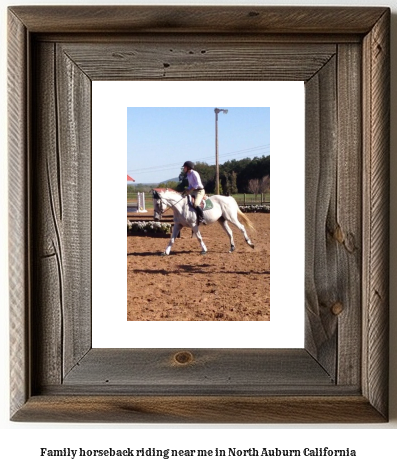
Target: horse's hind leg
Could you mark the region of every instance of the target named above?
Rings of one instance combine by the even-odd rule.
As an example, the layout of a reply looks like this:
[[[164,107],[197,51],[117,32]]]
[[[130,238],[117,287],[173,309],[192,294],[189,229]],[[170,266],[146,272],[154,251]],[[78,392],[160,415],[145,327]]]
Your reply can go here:
[[[202,250],[201,254],[204,255],[208,252],[207,251],[206,245],[205,245],[200,232],[197,225],[193,226],[193,229],[192,229],[195,234],[201,245]]]
[[[229,221],[235,225],[242,233],[247,244],[252,248],[254,248],[254,245],[250,239],[243,224],[238,221],[237,216],[235,217],[230,219]]]
[[[231,247],[229,253],[233,252],[235,249],[234,240],[232,231],[230,227],[225,219],[221,218],[219,221],[219,222],[221,226],[227,234],[229,236],[230,244]]]

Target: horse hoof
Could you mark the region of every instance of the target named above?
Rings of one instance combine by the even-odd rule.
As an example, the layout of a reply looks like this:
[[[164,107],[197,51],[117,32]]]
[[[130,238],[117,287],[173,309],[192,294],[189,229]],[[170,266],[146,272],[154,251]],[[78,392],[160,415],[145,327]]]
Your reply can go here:
[[[169,256],[170,255],[164,252],[159,255],[163,257],[165,256]]]
[[[233,253],[235,250],[235,246],[231,246],[231,250],[230,248],[229,253]]]
[[[203,251],[199,254],[201,255],[205,255],[209,252],[206,251]]]

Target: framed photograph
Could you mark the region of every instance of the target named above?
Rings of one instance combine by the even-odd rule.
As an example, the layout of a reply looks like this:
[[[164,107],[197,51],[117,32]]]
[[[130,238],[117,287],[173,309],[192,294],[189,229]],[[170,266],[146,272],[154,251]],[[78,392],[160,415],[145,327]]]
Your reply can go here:
[[[239,88],[244,92],[245,82],[203,81],[199,82],[163,81],[158,82],[141,82],[157,103],[155,107],[128,106],[127,130],[129,147],[127,169],[141,183],[140,187],[146,190],[149,219],[139,210],[127,214],[132,227],[127,238],[127,319],[136,326],[146,321],[162,321],[168,333],[162,332],[161,337],[168,337],[177,329],[167,321],[179,322],[178,327],[190,326],[196,342],[205,341],[210,325],[204,325],[205,332],[196,333],[197,322],[230,322],[224,325],[225,331],[231,322],[270,321],[270,214],[266,207],[259,208],[266,192],[258,187],[266,176],[270,179],[270,106],[235,106],[234,96],[240,97]],[[197,210],[192,195],[182,195],[188,186],[188,177],[200,186],[202,224],[197,224]],[[249,206],[237,206],[244,203],[243,198],[249,184],[255,192],[245,196],[245,201],[255,201],[258,213],[247,214]],[[218,190],[216,183],[215,133],[218,143]],[[261,96],[251,91],[245,95],[258,104]],[[264,97],[269,95],[262,82],[255,82]],[[216,104],[228,102],[228,106],[215,113]],[[180,171],[185,161],[193,167],[186,172]],[[218,339],[229,337],[232,345],[234,340],[226,331]],[[135,82],[127,82],[133,95]],[[165,182],[167,173],[173,180]],[[189,345],[194,345],[185,337],[176,337],[185,339]],[[178,231],[179,237],[173,235],[172,231]],[[168,234],[159,231],[168,228]],[[195,102],[199,106],[187,106]],[[174,224],[174,212],[178,223]],[[156,188],[153,198],[151,189]]]
[[[260,423],[375,423],[388,421],[389,119],[389,8],[376,7],[173,7],[100,6],[20,7],[8,8],[9,165],[11,421],[31,422]],[[92,321],[95,316],[92,287],[94,270],[107,270],[93,259],[92,244],[97,217],[93,215],[93,90],[97,81],[136,82],[244,82],[247,88],[276,81],[304,82],[304,182],[304,277],[301,296],[279,311],[292,310],[304,317],[304,345],[298,348],[270,347],[266,344],[238,348],[194,345],[180,335],[174,345],[163,347],[135,345],[125,348],[92,346]],[[111,297],[113,275],[110,270],[108,291]],[[291,244],[295,243],[293,227],[289,228]],[[285,286],[285,299],[292,296],[289,286]],[[287,256],[282,269],[289,270]],[[109,320],[116,314],[108,309]],[[149,336],[153,323],[147,322]]]

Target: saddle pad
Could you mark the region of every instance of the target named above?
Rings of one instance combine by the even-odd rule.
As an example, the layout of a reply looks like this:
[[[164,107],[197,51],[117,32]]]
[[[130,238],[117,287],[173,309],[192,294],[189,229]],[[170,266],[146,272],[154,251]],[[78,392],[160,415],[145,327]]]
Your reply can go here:
[[[201,206],[203,210],[204,211],[209,210],[213,208],[213,204],[209,197],[207,198],[202,201]]]
[[[208,210],[213,209],[213,204],[209,197],[206,195],[200,204],[200,205],[203,210],[204,211]],[[190,206],[194,207],[194,203],[195,197],[192,195],[188,195],[188,199],[189,203]]]

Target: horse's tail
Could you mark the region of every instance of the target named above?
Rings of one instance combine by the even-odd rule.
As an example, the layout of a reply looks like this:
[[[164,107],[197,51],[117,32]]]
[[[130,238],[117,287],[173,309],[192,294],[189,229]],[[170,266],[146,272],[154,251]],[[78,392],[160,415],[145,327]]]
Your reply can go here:
[[[246,214],[242,212],[238,206],[237,205],[237,209],[238,217],[243,220],[243,221],[251,230],[256,231],[256,230],[254,226]]]

